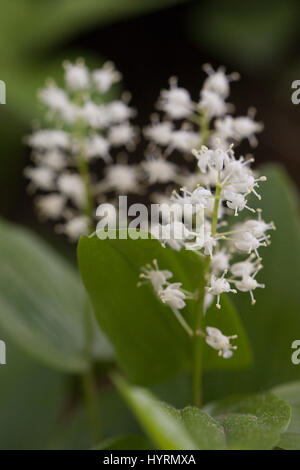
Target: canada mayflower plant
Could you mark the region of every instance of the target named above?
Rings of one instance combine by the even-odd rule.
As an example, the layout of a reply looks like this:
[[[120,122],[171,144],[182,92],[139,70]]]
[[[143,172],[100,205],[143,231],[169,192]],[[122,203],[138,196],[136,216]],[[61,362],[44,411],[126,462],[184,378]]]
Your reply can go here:
[[[270,244],[268,231],[275,228],[272,222],[265,222],[260,209],[256,210],[249,205],[248,198],[252,192],[260,201],[259,184],[267,179],[263,176],[259,176],[250,168],[255,158],[240,156],[237,149],[239,143],[246,138],[253,147],[257,144],[256,133],[262,130],[262,124],[254,122],[254,111],[250,110],[247,116],[233,117],[230,113],[234,107],[227,103],[230,82],[238,78],[237,74],[226,75],[223,67],[215,71],[208,64],[204,68],[208,75],[204,82],[197,101],[193,101],[188,91],[179,86],[176,78],[170,78],[170,88],[161,92],[157,105],[158,110],[163,112],[162,118],[157,114],[153,116],[151,124],[143,132],[150,141],[145,161],[142,165],[148,176],[150,184],[154,182],[167,183],[171,186],[177,183],[181,187],[172,191],[169,197],[167,215],[162,217],[164,223],[151,226],[151,233],[169,247],[176,250],[192,250],[203,259],[206,286],[204,292],[188,293],[176,279],[169,281],[173,276],[158,260],[154,260],[154,267],[149,266],[142,267],[141,279],[150,282],[155,293],[161,301],[170,307],[183,327],[190,336],[200,336],[225,359],[230,358],[236,348],[230,343],[237,335],[227,337],[219,330],[209,326],[202,330],[202,318],[215,300],[217,308],[221,310],[223,293],[239,294],[246,292],[250,295],[251,304],[255,303],[254,290],[266,287],[255,278],[262,268],[261,248]],[[188,299],[195,302],[203,302],[196,329],[192,330],[183,317],[182,312]],[[193,171],[179,169],[172,160],[173,153],[189,162],[194,157]],[[178,210],[178,206],[190,208],[190,217],[182,217],[183,211]],[[166,193],[156,194],[155,198],[167,204]],[[246,215],[239,221],[242,211]],[[194,227],[196,215],[200,216]]]
[[[51,79],[39,93],[39,99],[46,107],[45,126],[38,128],[26,139],[32,150],[32,159],[35,165],[25,169],[25,175],[30,181],[28,189],[33,193],[38,193],[35,200],[38,213],[42,218],[57,221],[56,230],[67,235],[71,240],[76,240],[82,235],[90,232],[95,219],[95,203],[105,200],[105,194],[111,191],[124,192],[136,191],[136,169],[127,165],[127,157],[121,154],[112,159],[118,150],[134,150],[137,135],[136,128],[129,122],[136,113],[128,104],[130,97],[129,93],[124,93],[121,100],[109,100],[109,92],[113,84],[120,81],[121,76],[110,62],[105,63],[102,68],[90,71],[82,59],[78,59],[76,63],[64,62],[64,88],[59,88]],[[96,171],[99,159],[106,165],[104,172],[105,177],[100,179]]]
[[[39,98],[46,107],[46,125],[35,130],[26,140],[32,148],[33,166],[26,168],[25,174],[29,181],[29,191],[35,194],[37,210],[41,217],[55,221],[57,231],[76,241],[82,234],[95,235],[95,220],[97,204],[108,202],[117,195],[126,196],[130,193],[148,194],[150,201],[159,204],[159,219],[149,225],[148,216],[141,221],[139,233],[155,239],[168,250],[193,252],[192,256],[203,271],[204,284],[192,291],[178,279],[161,258],[149,259],[147,264],[140,266],[140,277],[136,279],[140,294],[149,285],[157,299],[156,308],[167,307],[176,326],[187,342],[193,344],[193,405],[200,406],[201,359],[203,343],[212,348],[213,357],[230,360],[236,350],[237,331],[221,331],[210,323],[211,307],[215,304],[223,316],[224,294],[249,295],[251,304],[255,304],[255,290],[266,287],[261,278],[263,248],[270,244],[270,231],[275,228],[273,223],[265,220],[265,214],[252,206],[250,195],[260,201],[260,184],[267,180],[250,168],[254,160],[252,155],[240,156],[239,145],[244,139],[252,148],[258,144],[256,134],[263,130],[262,124],[255,121],[255,111],[251,108],[246,116],[233,116],[234,108],[228,101],[231,83],[239,78],[238,73],[226,74],[224,67],[215,70],[209,65],[203,66],[207,75],[196,99],[172,77],[168,89],[162,90],[156,104],[157,111],[141,133],[130,123],[136,112],[128,105],[129,93],[122,94],[122,100],[111,100],[110,88],[122,78],[111,63],[104,64],[102,68],[91,71],[82,60],[72,63],[64,63],[64,88],[59,88],[52,80],[39,93]],[[130,163],[125,152],[135,150],[139,133],[146,140],[145,157],[138,163]],[[194,302],[197,319],[192,326],[184,310]]]

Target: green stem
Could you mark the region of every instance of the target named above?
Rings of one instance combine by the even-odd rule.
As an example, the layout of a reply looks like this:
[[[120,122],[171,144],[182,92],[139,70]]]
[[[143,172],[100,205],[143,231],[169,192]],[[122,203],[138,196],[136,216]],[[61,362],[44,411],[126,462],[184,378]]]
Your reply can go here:
[[[87,411],[89,419],[91,432],[92,441],[93,445],[99,443],[101,438],[100,423],[100,409],[99,405],[98,396],[97,386],[94,374],[92,368],[85,373],[81,376],[82,380],[83,391],[85,399]]]
[[[101,436],[100,416],[99,395],[99,390],[98,390],[96,378],[92,363],[93,359],[92,355],[93,333],[94,333],[93,329],[92,316],[93,314],[89,300],[87,298],[84,321],[84,325],[86,336],[86,350],[87,360],[90,365],[88,371],[81,375],[83,391],[87,413],[90,425],[91,437],[94,444],[99,443]]]
[[[199,146],[200,149],[202,145],[207,145],[208,139],[210,135],[209,122],[209,121],[205,112],[203,110],[200,115],[199,124],[201,135],[201,142]]]
[[[196,333],[201,329],[203,316],[204,306],[205,284],[204,282],[199,292],[199,298],[196,304],[196,315],[194,329],[195,334],[194,337],[194,356],[192,378],[192,403],[194,406],[201,407],[202,399],[202,355],[203,357],[202,351],[203,339]],[[206,256],[204,263],[204,280],[209,266],[209,256]]]
[[[221,191],[222,187],[220,184],[220,172],[218,172],[218,177],[216,187],[215,195],[215,199],[212,217],[212,228],[211,233],[212,231],[212,236],[213,238],[216,234],[218,218],[219,205],[221,200],[220,195],[221,197]]]
[[[84,138],[85,134],[84,131],[84,127],[79,120],[76,127],[75,137],[79,145],[79,149],[77,157],[77,165],[78,171],[81,177],[85,190],[85,202],[83,210],[84,214],[88,217],[89,221],[89,230],[91,233],[94,229],[94,225],[93,221],[94,217],[93,208],[94,210],[92,187],[89,166],[87,161],[85,148],[84,143]]]

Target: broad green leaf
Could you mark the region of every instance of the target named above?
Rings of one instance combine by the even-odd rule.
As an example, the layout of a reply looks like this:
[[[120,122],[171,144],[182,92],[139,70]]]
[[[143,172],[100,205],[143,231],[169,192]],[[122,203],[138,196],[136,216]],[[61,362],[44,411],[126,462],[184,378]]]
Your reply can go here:
[[[251,370],[237,373],[229,372],[208,373],[204,379],[206,401],[220,398],[225,395],[256,392],[262,389],[269,389],[280,383],[299,380],[300,372],[299,366],[293,365],[291,358],[293,351],[291,347],[294,340],[299,338],[299,316],[300,294],[299,284],[300,272],[300,234],[298,197],[292,182],[285,172],[283,168],[277,165],[267,165],[259,168],[259,174],[268,176],[267,182],[261,183],[259,191],[262,197],[260,202],[254,197],[248,202],[251,207],[259,207],[263,209],[263,218],[267,221],[274,221],[277,230],[271,232],[271,245],[260,249],[264,268],[257,276],[258,281],[266,284],[265,289],[256,289],[255,294],[256,302],[255,306],[250,305],[248,293],[239,293],[231,297],[242,319],[252,348],[254,359]]]
[[[67,385],[65,376],[52,370],[47,369],[39,364],[17,347],[1,328],[0,338],[6,342],[7,356],[7,365],[0,365],[0,450],[23,450],[31,449],[35,450],[44,448],[46,443],[57,428],[64,408],[67,394]]]
[[[286,431],[282,434],[279,442],[278,447],[289,450],[300,450],[300,381],[297,381],[277,386],[271,391],[275,394],[288,403],[291,407],[291,420],[289,425]]]
[[[108,439],[104,441],[95,447],[94,446],[94,450],[147,450],[151,448],[147,440],[143,436],[137,435],[125,435],[114,438]]]
[[[79,243],[78,254],[80,272],[92,302],[97,317],[101,327],[115,348],[118,362],[124,371],[132,381],[147,385],[166,380],[184,369],[190,370],[193,345],[191,338],[181,326],[170,308],[160,302],[149,284],[137,287],[141,267],[157,258],[160,269],[168,269],[174,274],[172,281],[182,282],[184,289],[194,292],[203,286],[203,269],[201,259],[194,253],[184,250],[178,252],[164,247],[156,239],[121,239],[127,235],[126,231],[119,231],[120,239],[108,239],[102,240],[95,236],[91,238],[82,237]],[[227,320],[226,331],[239,335],[239,353],[232,359],[221,362],[215,351],[204,358],[204,367],[210,368],[219,367],[242,367],[249,364],[249,355],[247,342],[236,313],[230,303],[225,301],[221,312],[206,316],[211,326],[224,325],[224,316]],[[187,322],[192,327],[197,306],[196,302],[189,300],[183,312]],[[131,231],[129,235],[137,235],[136,231]]]
[[[85,293],[79,278],[70,266],[57,254],[37,237],[23,228],[1,221],[0,226],[0,255],[1,261],[0,284],[0,324],[2,329],[22,348],[39,360],[56,368],[72,372],[82,372],[89,366],[90,354],[99,355],[99,349],[103,359],[111,359],[111,351],[92,319]],[[93,329],[87,336],[87,327]],[[99,347],[94,341],[99,342]]]
[[[215,450],[226,449],[224,432],[220,424],[205,412],[196,407],[189,406],[180,410],[165,404],[165,406],[168,412],[180,422],[182,422],[189,433],[197,444],[199,450]]]
[[[197,449],[196,441],[192,438],[182,422],[161,402],[149,391],[145,388],[129,385],[122,379],[118,377],[115,382],[119,390],[122,395],[149,437],[158,449],[165,450],[192,450]]]
[[[209,404],[205,407],[205,411],[213,416],[223,427],[226,438],[226,442],[229,449],[257,450],[266,449],[270,449],[277,445],[281,435],[286,429],[289,423],[291,414],[290,406],[286,402],[270,392],[244,397],[233,397]]]

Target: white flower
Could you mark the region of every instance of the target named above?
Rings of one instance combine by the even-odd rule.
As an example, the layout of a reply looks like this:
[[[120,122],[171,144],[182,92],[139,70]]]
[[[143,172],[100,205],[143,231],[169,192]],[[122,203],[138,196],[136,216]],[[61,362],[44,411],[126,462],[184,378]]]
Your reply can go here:
[[[69,100],[67,95],[64,90],[58,87],[53,83],[42,89],[39,93],[39,97],[44,104],[46,104],[50,108],[55,111],[64,111],[69,104]]]
[[[211,258],[211,267],[214,274],[218,274],[221,272],[223,272],[229,268],[229,256],[225,251],[223,248],[223,250],[216,252]]]
[[[47,149],[60,148],[64,149],[68,148],[70,143],[69,136],[65,131],[53,129],[46,129],[44,130],[39,130],[35,132],[26,139],[28,143],[31,147],[41,149]]]
[[[198,166],[200,169],[202,173],[206,173],[208,168],[212,165],[212,159],[214,152],[214,151],[209,149],[205,146],[201,146],[201,149],[193,149],[191,153],[195,156],[198,161]]]
[[[273,222],[267,223],[261,218],[261,210],[257,209],[259,220],[251,219],[244,222],[243,226],[247,231],[251,232],[254,237],[259,238],[264,237],[267,230],[272,230],[276,229]]]
[[[45,190],[45,191],[53,189],[54,185],[54,174],[53,170],[47,167],[43,166],[37,167],[29,167],[25,168],[24,173],[26,177],[30,180],[29,190],[34,191],[38,189]]]
[[[220,309],[221,308],[220,301],[220,295],[225,292],[229,292],[236,293],[236,290],[231,288],[229,283],[224,277],[227,272],[226,270],[225,270],[221,278],[218,278],[214,275],[211,276],[210,282],[210,286],[208,287],[207,288],[207,292],[212,294],[213,295],[217,296],[217,300],[216,307]]]
[[[69,63],[71,62],[66,62],[63,64],[65,69],[65,80],[67,85],[70,89],[75,91],[85,89],[89,87],[90,79],[89,75],[89,71],[83,61],[78,60],[75,64]]]
[[[184,245],[186,240],[196,235],[188,229],[180,220],[175,220],[165,225],[160,225],[159,228],[160,232],[159,233],[159,238],[163,244],[170,246],[173,250],[179,251]]]
[[[249,116],[240,116],[242,117],[237,117],[233,119],[233,125],[234,135],[237,140],[241,140],[247,138],[252,146],[254,146],[258,143],[254,133],[260,132],[264,129],[262,123],[258,123],[253,120],[253,117]]]
[[[78,207],[82,207],[84,203],[85,199],[85,189],[81,177],[77,174],[68,173],[64,173],[59,176],[57,183],[58,188],[60,192],[71,199]]]
[[[203,310],[205,314],[206,312],[212,304],[213,302],[214,296],[211,294],[207,292],[206,292],[204,296],[203,306]]]
[[[66,222],[64,225],[61,225],[57,227],[57,231],[60,233],[64,233],[73,241],[79,240],[80,236],[84,235],[88,233],[88,227],[89,221],[88,217],[87,217],[83,215],[79,215],[81,216],[74,217]]]
[[[180,309],[184,308],[186,304],[185,303],[186,295],[181,289],[182,284],[179,282],[177,283],[173,283],[164,288],[160,291],[159,296],[163,303],[167,304],[169,306],[173,309]]]
[[[98,105],[91,101],[86,101],[84,105],[80,112],[80,116],[92,127],[96,129],[101,129],[106,128],[109,124],[110,120],[110,116],[108,111],[107,106],[102,105]]]
[[[130,166],[127,164],[117,163],[106,168],[106,182],[108,187],[115,190],[119,191],[121,193],[125,194],[129,192],[136,192],[138,188],[137,176],[138,176],[137,170],[135,166]]]
[[[213,153],[211,157],[211,163],[218,172],[222,170],[224,166],[228,164],[230,162],[230,158],[227,151],[225,151],[221,149],[216,149]]]
[[[168,161],[161,157],[151,157],[140,164],[146,173],[149,179],[149,184],[160,183],[165,183],[173,180],[176,178],[177,166],[173,163]]]
[[[108,138],[112,146],[120,146],[125,145],[125,146],[129,145],[129,146],[133,144],[136,136],[136,132],[134,128],[128,122],[124,122],[124,123],[117,125],[114,126],[110,128],[108,134]]]
[[[110,120],[113,123],[119,123],[125,121],[126,121],[135,115],[135,111],[131,108],[124,102],[120,100],[116,100],[107,105],[107,109]]]
[[[111,156],[110,158],[109,152],[110,144],[108,140],[100,135],[97,134],[90,137],[85,141],[86,153],[88,159],[94,158],[95,157],[99,157],[103,158],[104,161],[107,162],[111,161]]]
[[[239,79],[239,74],[233,73],[227,76],[225,75],[225,71],[224,67],[219,67],[215,72],[210,64],[205,64],[203,68],[208,75],[208,76],[204,82],[203,88],[214,92],[221,96],[222,98],[226,99],[228,96],[230,91],[229,82],[235,80]]]
[[[143,271],[140,275],[140,278],[149,280],[154,289],[156,293],[159,293],[161,290],[167,283],[169,278],[173,277],[173,273],[168,270],[160,270],[158,266],[157,260],[153,260],[153,268],[151,264],[148,264],[140,269]],[[141,282],[137,285],[141,285],[142,283]]]
[[[207,327],[206,330],[207,335],[205,336],[206,343],[214,349],[219,351],[218,355],[224,358],[230,358],[233,354],[233,350],[237,349],[237,347],[230,344],[230,339],[236,339],[238,335],[228,336],[228,337],[222,334],[220,330],[216,328],[212,327]]]
[[[200,96],[199,107],[205,110],[206,115],[210,118],[223,116],[227,111],[228,105],[224,101],[222,97],[216,93],[207,89],[202,89]]]
[[[199,209],[199,207],[206,207],[208,199],[212,196],[211,191],[201,186],[199,186],[191,192],[184,188],[181,188],[182,195],[174,191],[170,199],[182,205],[190,204],[195,206],[194,211]]]
[[[193,104],[191,100],[190,95],[186,89],[178,87],[176,78],[170,78],[170,90],[162,90],[158,104],[159,109],[163,110],[165,112],[173,119],[181,119],[189,116],[192,112],[193,108]]]
[[[252,212],[256,211],[248,206],[247,205],[247,200],[246,200],[244,195],[242,194],[236,193],[227,189],[228,190],[224,190],[223,194],[225,199],[227,200],[227,206],[235,211],[235,216],[239,215],[238,214],[238,211],[242,211],[245,207],[246,208]]]
[[[92,79],[97,89],[102,93],[106,93],[111,87],[115,83],[121,80],[121,74],[114,68],[114,64],[110,62],[106,62],[102,68],[94,70],[92,73]]]
[[[50,219],[59,219],[62,215],[62,213],[66,203],[66,199],[62,195],[53,193],[45,196],[41,196],[36,199],[36,204],[39,215],[43,218]]]
[[[146,137],[159,145],[166,146],[170,143],[172,135],[173,125],[172,123],[168,121],[160,122],[155,122],[155,120],[152,124],[144,129],[144,133]]]
[[[238,233],[234,235],[234,244],[237,249],[241,251],[246,252],[250,254],[253,250],[259,259],[259,255],[257,249],[261,246],[266,246],[266,243],[264,242],[265,238],[264,236],[262,239],[257,239],[251,232],[247,231],[245,232]]]
[[[254,278],[258,271],[258,270],[251,276],[244,275],[241,281],[234,281],[237,289],[243,292],[249,292],[251,297],[251,303],[254,305],[256,301],[255,301],[253,293],[253,290],[257,288],[257,287],[262,288],[266,287],[264,286],[266,285],[258,283]]]
[[[192,148],[198,145],[200,141],[200,136],[198,133],[184,129],[179,129],[181,130],[176,130],[172,132],[170,141],[170,145],[174,148],[180,151],[185,152],[190,152]]]
[[[254,256],[256,255],[252,254],[247,260],[235,263],[231,265],[230,270],[233,275],[236,276],[240,277],[249,276],[259,269],[263,268],[262,267],[260,263],[260,259],[256,259],[255,261],[252,261]]]
[[[233,120],[232,116],[226,115],[228,116],[224,116],[224,118],[216,119],[215,122],[216,135],[221,141],[223,140],[227,141],[227,140],[235,137],[235,132],[233,126]]]
[[[51,149],[46,151],[46,152],[34,154],[33,156],[33,160],[39,165],[43,165],[52,169],[52,170],[59,171],[63,169],[67,164],[65,156],[60,150],[55,148],[56,149]]]

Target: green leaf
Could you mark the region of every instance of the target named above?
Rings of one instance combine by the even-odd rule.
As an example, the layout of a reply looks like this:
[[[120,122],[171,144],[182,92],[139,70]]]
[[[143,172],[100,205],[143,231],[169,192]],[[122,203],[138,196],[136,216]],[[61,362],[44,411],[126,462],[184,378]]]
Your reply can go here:
[[[255,395],[243,397],[232,397],[216,402],[209,404],[205,407],[205,411],[213,416],[220,424],[224,429],[227,445],[229,449],[257,450],[266,449],[270,449],[277,445],[280,438],[280,434],[284,432],[289,424],[291,412],[290,407],[286,402],[272,393],[268,392]]]
[[[282,434],[279,442],[278,447],[289,450],[300,450],[300,380],[295,382],[289,383],[278,386],[273,389],[273,393],[280,397],[282,399],[289,403],[291,407],[291,420],[289,425],[286,431]]]
[[[190,435],[182,422],[176,417],[172,411],[161,402],[150,392],[146,389],[141,387],[133,386],[128,385],[124,380],[118,377],[115,382],[120,392],[135,415],[149,437],[158,449],[167,450],[192,450],[197,449],[197,445]]]
[[[299,367],[292,364],[291,357],[293,350],[291,346],[299,331],[299,315],[300,293],[299,285],[300,271],[300,235],[298,195],[291,180],[282,167],[275,165],[267,165],[260,168],[259,173],[267,176],[267,182],[261,183],[259,191],[262,197],[260,202],[254,197],[248,202],[251,207],[259,207],[263,209],[263,218],[267,221],[274,221],[277,230],[271,232],[271,245],[260,249],[264,269],[256,276],[259,282],[265,283],[266,287],[255,291],[256,304],[251,306],[248,293],[242,293],[232,296],[233,303],[237,307],[249,338],[254,358],[253,367],[248,371],[223,373],[222,371],[217,373],[209,372],[204,379],[206,400],[214,400],[226,395],[241,393],[253,393],[263,389],[267,390],[278,384],[299,379]]]
[[[173,416],[180,422],[182,422],[189,433],[197,444],[198,449],[205,450],[216,450],[225,449],[225,438],[223,430],[219,423],[206,413],[198,408],[190,406],[186,407],[181,410],[174,408],[169,405],[165,405],[165,407],[169,413]]]
[[[37,237],[23,228],[0,221],[0,256],[1,260],[0,283],[0,324],[2,329],[23,349],[45,363],[59,369],[72,372],[80,372],[85,370],[89,365],[90,360],[87,349],[88,340],[86,333],[87,322],[91,321],[85,292],[79,278],[70,266],[60,256]],[[93,354],[102,354],[103,359],[111,359],[111,352],[94,321],[92,334],[102,347],[93,343],[88,345]]]
[[[104,441],[98,445],[94,447],[94,450],[146,450],[150,449],[149,442],[143,437],[139,435],[124,435],[126,436],[121,436],[114,438],[108,439]]]
[[[0,338],[6,342],[7,358],[7,365],[0,365],[0,450],[12,450],[43,449],[50,437],[56,430],[64,407],[67,394],[67,382],[65,376],[52,370],[47,369],[39,364],[17,347],[1,329]]]
[[[201,260],[196,254],[185,250],[178,252],[164,247],[155,239],[144,239],[120,238],[128,236],[125,230],[118,232],[119,238],[102,240],[95,236],[91,238],[82,237],[79,243],[78,251],[79,267],[85,285],[90,295],[95,312],[101,327],[114,346],[119,364],[132,381],[144,385],[148,385],[164,381],[185,369],[190,370],[193,342],[176,318],[171,309],[160,302],[149,285],[137,286],[141,267],[157,258],[160,269],[169,269],[174,275],[172,280],[182,283],[186,290],[194,292],[203,286],[203,268]],[[234,309],[229,302],[225,302],[221,313],[206,314],[211,326],[217,326],[226,319],[226,332],[239,335],[239,343],[240,351],[233,360],[220,361],[215,350],[204,358],[205,368],[223,367],[241,367],[248,365],[250,356],[244,332]],[[186,322],[192,327],[195,314],[196,302],[189,300],[183,312]],[[130,236],[137,235],[136,231],[130,230]],[[146,233],[140,232],[144,237]]]

